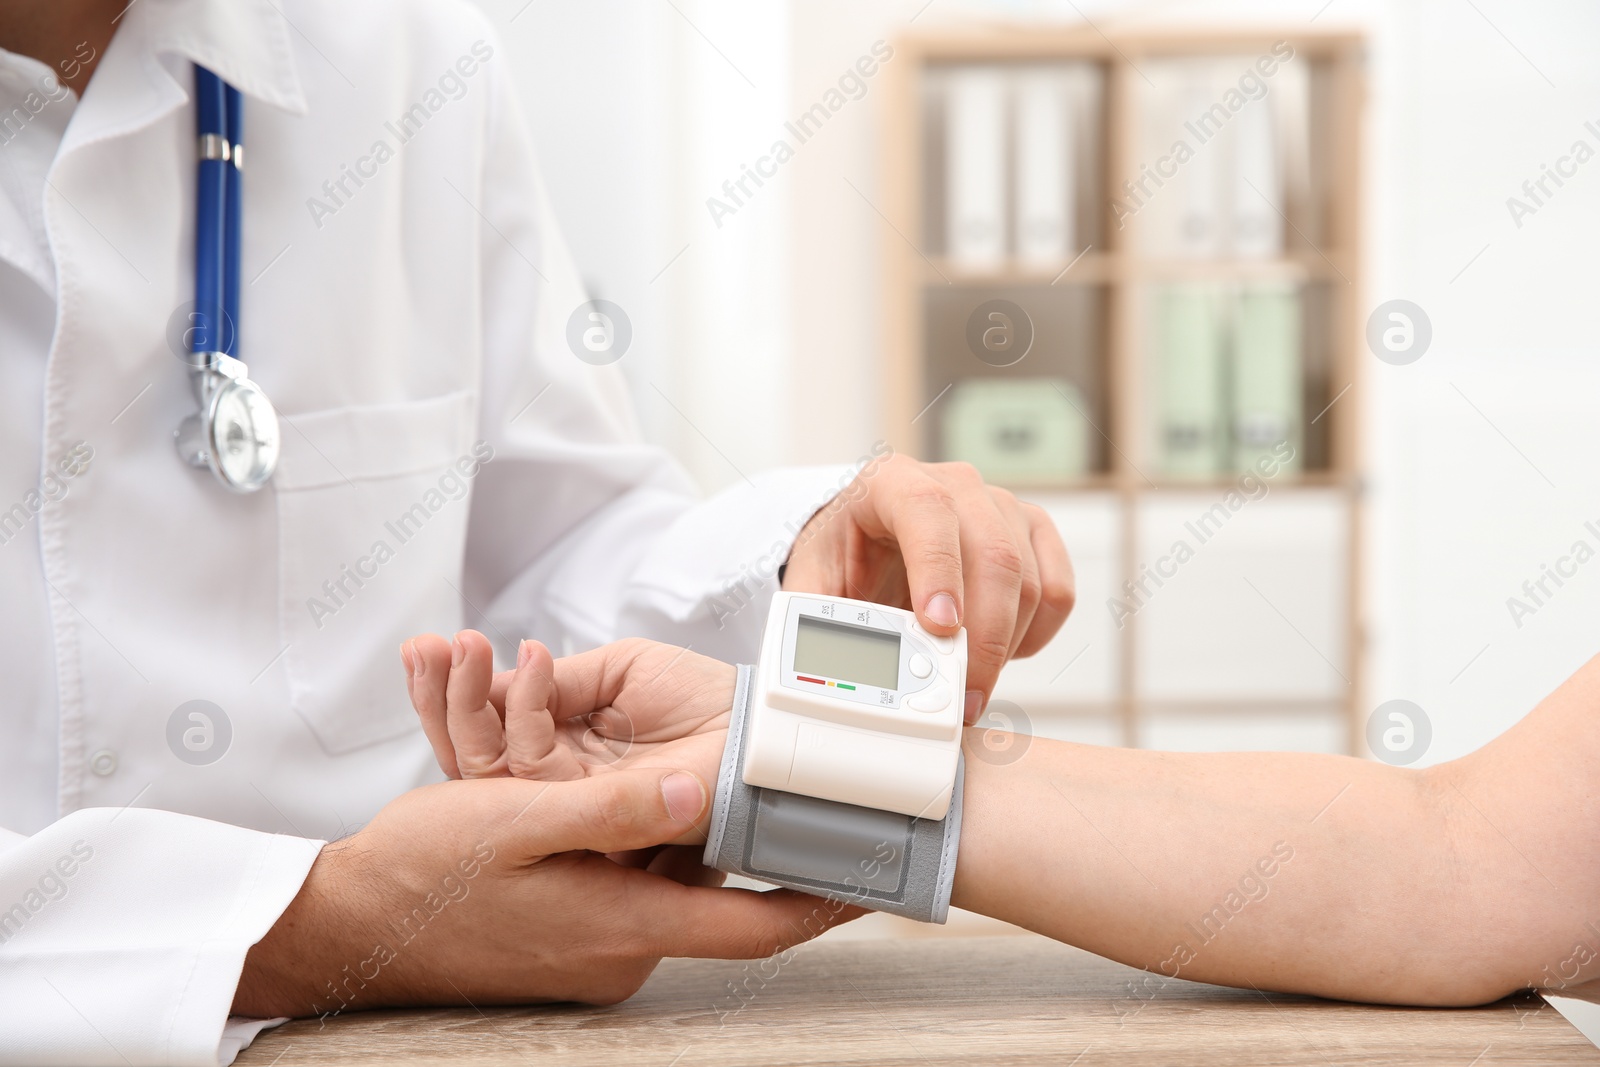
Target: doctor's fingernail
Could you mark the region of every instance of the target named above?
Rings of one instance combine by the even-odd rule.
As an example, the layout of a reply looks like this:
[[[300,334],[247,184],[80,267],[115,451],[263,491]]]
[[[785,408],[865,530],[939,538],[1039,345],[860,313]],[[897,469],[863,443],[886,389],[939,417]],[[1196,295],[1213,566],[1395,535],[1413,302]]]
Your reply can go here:
[[[415,673],[414,661],[413,659],[410,642],[401,643],[400,649],[400,653],[405,670],[408,677],[414,677]]]
[[[407,643],[408,656],[407,661],[411,665],[413,673],[413,680],[420,680],[425,673],[426,659],[417,648],[414,640]]]
[[[924,611],[929,620],[940,626],[953,627],[957,625],[959,620],[954,599],[949,593],[939,593],[930,599]]]
[[[459,667],[464,659],[465,653],[465,649],[458,633],[452,640],[452,668]]]
[[[524,639],[519,644],[517,663],[517,668],[520,669],[526,665],[531,658],[532,652],[531,644],[528,640]]]
[[[675,820],[685,822],[691,821],[697,818],[705,806],[705,791],[699,780],[692,775],[680,772],[669,775],[662,780],[661,787],[669,815]]]
[[[964,717],[968,724],[974,723],[981,713],[983,705],[983,695],[981,691],[975,690],[968,690],[965,695]]]

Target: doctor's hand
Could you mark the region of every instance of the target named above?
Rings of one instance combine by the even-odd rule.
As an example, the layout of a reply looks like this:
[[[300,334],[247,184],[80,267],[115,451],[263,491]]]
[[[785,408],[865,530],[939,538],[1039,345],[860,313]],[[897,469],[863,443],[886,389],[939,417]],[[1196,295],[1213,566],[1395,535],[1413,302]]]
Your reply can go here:
[[[1006,490],[987,485],[973,467],[964,463],[927,463],[892,454],[867,465],[833,502],[818,511],[801,531],[788,558],[782,588],[852,598],[912,609],[930,633],[949,635],[964,624],[968,633],[968,684],[964,720],[975,723],[1009,657],[1035,654],[1058,630],[1075,604],[1074,573],[1064,544],[1048,515],[1036,505],[1020,502]]]
[[[389,1006],[481,1005],[571,1000],[608,1005],[637,991],[662,957],[761,958],[805,940],[842,919],[818,899],[781,889],[764,893],[699,885],[678,850],[664,850],[642,867],[613,862],[602,853],[636,854],[689,834],[709,806],[705,780],[695,774],[638,766],[595,778],[537,783],[513,778],[445,782],[410,791],[389,804],[360,833],[325,846],[295,900],[247,957],[231,1012],[252,1017],[309,1016]]]

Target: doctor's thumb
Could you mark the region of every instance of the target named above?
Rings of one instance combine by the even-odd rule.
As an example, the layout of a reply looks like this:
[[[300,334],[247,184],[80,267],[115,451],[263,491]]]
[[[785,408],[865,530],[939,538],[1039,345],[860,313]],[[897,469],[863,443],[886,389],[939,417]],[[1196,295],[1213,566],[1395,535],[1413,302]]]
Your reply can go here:
[[[692,772],[642,768],[573,781],[549,783],[527,812],[528,820],[538,830],[528,844],[541,854],[581,850],[609,853],[676,843],[691,835],[709,807],[709,792],[702,780]]]

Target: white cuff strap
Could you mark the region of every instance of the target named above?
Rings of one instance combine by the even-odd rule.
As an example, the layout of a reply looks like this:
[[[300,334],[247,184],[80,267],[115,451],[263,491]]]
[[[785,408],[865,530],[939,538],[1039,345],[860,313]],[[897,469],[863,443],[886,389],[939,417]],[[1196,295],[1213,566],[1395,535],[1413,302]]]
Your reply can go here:
[[[740,665],[728,736],[713,802],[711,826],[704,855],[705,865],[817,895],[926,922],[944,923],[947,919],[960,831],[965,760],[959,761],[949,813],[938,821],[746,785],[742,772],[754,673],[752,666]]]

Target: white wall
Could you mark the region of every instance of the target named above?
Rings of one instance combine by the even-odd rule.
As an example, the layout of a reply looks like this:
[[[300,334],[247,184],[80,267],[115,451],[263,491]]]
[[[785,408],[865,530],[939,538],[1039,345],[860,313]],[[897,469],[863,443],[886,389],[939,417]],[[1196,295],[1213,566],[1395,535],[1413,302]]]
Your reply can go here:
[[[1600,396],[1592,248],[1600,217],[1600,158],[1590,163],[1518,230],[1504,201],[1581,136],[1600,149],[1582,122],[1600,118],[1600,73],[1591,57],[1600,11],[1574,2],[1296,0],[1272,3],[1076,4],[1097,22],[1201,23],[1232,19],[1362,26],[1371,33],[1368,307],[1396,296],[1419,302],[1434,322],[1432,351],[1406,368],[1370,362],[1372,702],[1405,696],[1431,714],[1435,737],[1429,760],[1459,755],[1505,727],[1594,650],[1583,624],[1600,606],[1600,559],[1585,568],[1518,629],[1505,603],[1600,516],[1593,398]],[[772,463],[853,458],[880,433],[878,253],[890,234],[867,202],[880,199],[876,129],[883,101],[878,85],[838,114],[750,204],[718,230],[703,201],[769,144],[784,119],[811,103],[876,39],[974,17],[1078,18],[1071,3],[955,4],[951,0],[737,6],[722,0],[532,5],[508,24],[523,0],[487,1],[521,70],[552,191],[580,261],[600,291],[646,322],[643,350],[626,360],[650,431],[680,453],[710,488]],[[689,250],[653,284],[648,280],[686,244]]]
[[[787,460],[787,405],[779,403],[788,371],[786,276],[787,204],[784,186],[775,183],[719,230],[704,203],[780,127],[786,98],[787,42],[782,5],[743,5],[724,0],[546,2],[477,0],[499,30],[518,81],[550,193],[592,295],[621,304],[633,323],[635,340],[622,360],[648,433],[675,451],[709,489]]]
[[[1591,4],[1479,2],[1482,15],[1440,0],[1398,6],[1394,35],[1376,57],[1385,92],[1373,109],[1387,112],[1378,158],[1373,303],[1400,295],[1419,303],[1434,321],[1434,349],[1411,367],[1375,365],[1372,463],[1382,508],[1372,529],[1380,567],[1374,578],[1378,699],[1401,695],[1429,711],[1437,731],[1433,756],[1446,759],[1475,747],[1511,722],[1595,651],[1595,635],[1586,625],[1600,606],[1600,567],[1585,568],[1541,610],[1515,627],[1505,601],[1566,551],[1600,509],[1600,474],[1592,458],[1600,439],[1594,412],[1600,381],[1596,348],[1593,249],[1600,226],[1600,159],[1593,161],[1518,230],[1504,202],[1581,136],[1600,151],[1600,137],[1581,128],[1599,115],[1600,76],[1591,57],[1600,14]]]

